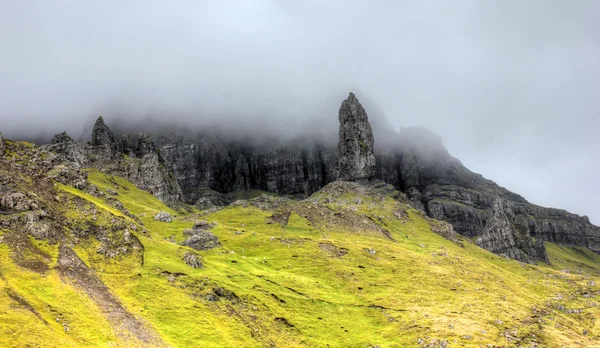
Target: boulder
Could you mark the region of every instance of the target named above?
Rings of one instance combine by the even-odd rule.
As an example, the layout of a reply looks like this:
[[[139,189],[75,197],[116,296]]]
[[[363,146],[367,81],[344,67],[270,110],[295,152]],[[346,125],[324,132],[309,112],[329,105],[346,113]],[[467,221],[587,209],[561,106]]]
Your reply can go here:
[[[193,235],[185,240],[182,244],[190,247],[196,250],[209,250],[219,246],[220,244],[218,239],[211,231],[202,230],[197,232]]]
[[[154,220],[163,222],[170,223],[172,220],[172,218],[170,214],[166,212],[162,211],[155,215]]]
[[[203,258],[199,255],[194,253],[186,252],[183,257],[183,261],[189,266],[193,268],[203,268],[202,259]]]

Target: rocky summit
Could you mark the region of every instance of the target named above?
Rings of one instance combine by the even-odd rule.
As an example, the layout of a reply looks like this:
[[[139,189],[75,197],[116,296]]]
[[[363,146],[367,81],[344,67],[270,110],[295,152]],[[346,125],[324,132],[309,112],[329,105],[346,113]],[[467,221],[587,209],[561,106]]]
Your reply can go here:
[[[126,133],[98,118],[86,143],[79,143],[66,133],[58,133],[49,143],[41,146],[0,137],[0,347],[456,347],[598,347],[599,342],[600,231],[587,217],[537,205],[470,170],[445,150],[441,138],[424,128],[403,128],[397,133],[382,121],[372,128],[367,113],[352,92],[339,109],[339,133],[323,138],[308,134],[302,138],[261,141],[220,134],[211,130]]]

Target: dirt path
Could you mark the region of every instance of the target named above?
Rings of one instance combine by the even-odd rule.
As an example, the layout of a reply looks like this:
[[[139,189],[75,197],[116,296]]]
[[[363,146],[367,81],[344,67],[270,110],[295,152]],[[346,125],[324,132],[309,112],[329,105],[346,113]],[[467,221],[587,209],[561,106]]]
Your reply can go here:
[[[85,291],[91,299],[95,301],[106,316],[113,327],[117,335],[128,343],[129,346],[160,347],[168,347],[154,330],[137,319],[125,309],[118,299],[112,294],[110,290],[98,277],[93,270],[88,267],[77,255],[73,250],[61,244],[59,251],[58,269],[64,282],[68,282],[72,285]]]

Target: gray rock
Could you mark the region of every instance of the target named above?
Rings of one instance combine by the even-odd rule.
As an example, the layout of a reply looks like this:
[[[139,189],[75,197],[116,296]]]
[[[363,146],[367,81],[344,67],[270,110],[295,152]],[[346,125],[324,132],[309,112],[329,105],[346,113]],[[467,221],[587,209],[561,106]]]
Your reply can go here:
[[[172,218],[170,214],[166,212],[162,211],[160,212],[159,212],[155,215],[154,220],[163,222],[170,223],[172,220]]]
[[[5,147],[4,136],[3,138],[2,133],[0,133],[0,157],[2,154],[3,156],[5,151]]]
[[[127,155],[131,157],[135,157],[133,142],[131,134],[127,133],[121,135],[121,149],[125,155]]]
[[[199,255],[194,253],[186,252],[183,257],[183,261],[189,266],[193,268],[203,268],[202,259],[203,258]]]
[[[137,156],[142,157],[148,154],[155,153],[156,151],[156,147],[151,137],[148,135],[144,133],[140,133],[140,134],[137,141],[137,145],[136,152]]]
[[[219,300],[219,297],[216,295],[211,293],[206,296],[206,299],[210,302],[215,302]]]
[[[481,236],[477,239],[476,244],[485,249],[503,256],[525,262],[534,263],[539,260],[548,262],[548,258],[542,241],[535,242],[527,232],[524,233],[514,228],[505,211],[503,202],[500,197],[496,197],[492,204],[492,216],[487,220],[486,225]]]
[[[174,204],[180,201],[181,191],[176,179],[167,168],[161,162],[159,154],[155,152],[151,152],[144,155],[139,159],[130,160],[125,165],[125,177],[131,181],[139,188],[149,192],[165,203],[170,204]]]
[[[43,149],[55,153],[59,159],[70,164],[72,166],[77,169],[90,166],[91,164],[87,154],[87,150],[85,145],[76,142],[65,132],[55,135],[49,144],[41,146]]]
[[[375,176],[376,170],[376,160],[374,152],[374,139],[371,127],[369,123],[367,113],[353,93],[350,93],[349,97],[343,102],[339,111],[339,131],[338,154],[336,168],[338,175],[337,180],[358,180],[369,179]]]
[[[214,223],[210,223],[205,220],[199,220],[195,222],[193,228],[195,230],[208,230],[216,226],[216,224]]]
[[[92,134],[92,139],[91,144],[94,146],[101,146],[112,145],[116,142],[113,134],[109,127],[105,124],[102,116],[99,116],[95,123]]]
[[[1,207],[7,210],[18,211],[26,211],[38,209],[39,207],[37,203],[27,197],[24,193],[14,192],[4,195],[0,200],[0,207]]]
[[[276,141],[264,143],[240,143],[206,132],[184,133],[180,135],[159,136],[155,139],[166,162],[173,172],[182,190],[185,203],[195,204],[202,209],[212,208],[223,204],[214,194],[210,194],[207,190],[223,194],[248,190],[261,190],[281,194],[290,194],[305,197],[313,193],[334,179],[336,151],[332,144],[326,146],[316,139],[303,139],[299,141]]]
[[[115,173],[120,169],[123,158],[121,148],[117,142],[110,128],[105,124],[102,116],[99,116],[95,123],[92,134],[91,146],[87,150],[87,154],[91,162],[97,167],[105,171]]]
[[[207,187],[203,187],[198,189],[198,193],[199,197],[194,205],[199,209],[205,210],[210,209],[214,209],[220,207],[227,206],[231,201],[223,194],[211,189]]]
[[[196,250],[209,250],[219,246],[220,244],[218,239],[212,232],[203,230],[202,231],[198,231],[193,235],[185,240],[182,244],[190,247]]]

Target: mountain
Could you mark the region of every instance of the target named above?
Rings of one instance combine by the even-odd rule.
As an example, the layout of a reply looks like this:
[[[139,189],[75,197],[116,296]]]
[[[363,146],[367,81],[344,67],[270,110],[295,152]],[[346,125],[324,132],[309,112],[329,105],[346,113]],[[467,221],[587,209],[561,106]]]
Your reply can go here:
[[[476,244],[494,253],[526,262],[548,261],[543,242],[548,241],[562,244],[586,247],[596,252],[600,251],[600,229],[590,223],[589,219],[561,210],[541,207],[529,203],[522,197],[467,169],[444,148],[440,137],[423,128],[403,128],[396,134],[379,113],[374,135],[374,146],[375,173],[372,177],[390,184],[407,194],[415,207],[426,212],[428,216],[451,223],[457,232],[475,240]],[[310,138],[259,142],[251,141],[230,140],[227,136],[206,131],[192,132],[186,132],[154,135],[154,139],[166,164],[173,172],[182,191],[185,203],[202,207],[227,204],[222,194],[252,190],[262,190],[282,195],[306,198],[340,176],[336,167],[338,160],[338,143],[325,138]],[[362,108],[353,93],[349,98]]]
[[[398,134],[379,125],[371,128],[367,112],[352,93],[339,109],[339,141],[310,137],[275,141],[229,138],[208,131],[158,134],[116,134],[98,117],[89,143],[79,143],[63,132],[43,146],[0,138],[0,346],[245,347],[308,347],[597,346],[600,333],[597,327],[600,268],[597,241],[600,231],[585,218],[560,210],[538,207],[466,168],[443,148],[440,138],[423,128],[402,129]]]

